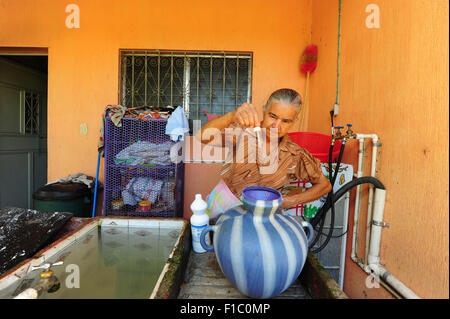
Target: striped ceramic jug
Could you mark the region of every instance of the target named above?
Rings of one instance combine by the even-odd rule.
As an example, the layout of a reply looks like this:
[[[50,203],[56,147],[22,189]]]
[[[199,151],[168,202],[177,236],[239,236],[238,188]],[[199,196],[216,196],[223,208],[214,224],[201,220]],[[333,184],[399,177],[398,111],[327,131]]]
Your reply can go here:
[[[266,187],[252,186],[244,189],[241,194],[241,200],[243,204],[229,210],[219,217],[216,224],[205,228],[201,235],[201,244],[206,250],[215,252],[219,264],[223,272],[230,282],[242,293],[252,298],[269,298],[279,295],[292,284],[299,275],[306,261],[308,250],[308,244],[313,235],[313,227],[307,222],[298,223],[293,217],[280,214],[279,206],[282,202],[282,196],[277,190]],[[209,231],[214,231],[212,247],[205,242],[206,235]],[[308,237],[305,233],[304,227],[308,228]]]

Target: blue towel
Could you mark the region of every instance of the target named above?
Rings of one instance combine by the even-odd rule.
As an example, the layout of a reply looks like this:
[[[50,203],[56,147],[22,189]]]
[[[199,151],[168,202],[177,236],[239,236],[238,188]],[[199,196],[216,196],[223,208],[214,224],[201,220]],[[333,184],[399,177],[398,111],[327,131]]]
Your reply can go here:
[[[184,140],[184,134],[189,131],[189,125],[183,107],[178,106],[168,119],[165,133],[170,136],[171,140],[174,141]]]

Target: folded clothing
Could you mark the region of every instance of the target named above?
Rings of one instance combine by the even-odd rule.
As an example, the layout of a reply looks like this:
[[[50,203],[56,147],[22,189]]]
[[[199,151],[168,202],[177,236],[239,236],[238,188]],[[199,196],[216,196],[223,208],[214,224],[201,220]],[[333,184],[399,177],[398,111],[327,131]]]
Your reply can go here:
[[[127,147],[118,153],[115,158],[115,164],[122,165],[142,165],[146,164],[163,165],[167,165],[171,164],[170,153],[170,149],[174,143],[169,141],[162,143],[153,143],[146,141],[139,141]]]
[[[129,205],[133,206],[138,204],[141,201],[148,200],[155,203],[159,196],[161,192],[163,181],[146,177],[137,177],[131,179],[122,192],[122,197],[125,205]]]

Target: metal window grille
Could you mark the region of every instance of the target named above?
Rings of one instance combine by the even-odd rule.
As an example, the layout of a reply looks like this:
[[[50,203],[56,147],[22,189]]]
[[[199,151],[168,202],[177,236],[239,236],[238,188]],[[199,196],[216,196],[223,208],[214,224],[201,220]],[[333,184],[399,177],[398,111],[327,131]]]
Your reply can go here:
[[[203,110],[213,114],[222,115],[233,110],[245,102],[251,102],[252,53],[234,52],[205,52],[146,50],[120,50],[120,81],[119,100],[121,104],[127,107],[148,106],[183,106],[190,119],[207,120]]]
[[[41,101],[41,97],[40,93],[35,92],[25,91],[24,97],[24,101],[25,119],[24,117],[25,125],[25,134],[39,135],[39,113]]]

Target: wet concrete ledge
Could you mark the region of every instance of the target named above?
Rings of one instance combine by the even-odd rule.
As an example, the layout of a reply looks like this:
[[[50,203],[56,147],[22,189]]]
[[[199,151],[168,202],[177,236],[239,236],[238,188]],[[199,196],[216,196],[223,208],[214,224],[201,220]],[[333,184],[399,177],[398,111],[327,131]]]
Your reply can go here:
[[[200,254],[191,251],[183,283],[181,285],[178,299],[247,299],[249,298],[238,291],[229,281],[224,275],[218,263],[214,252],[207,252]],[[312,299],[307,291],[302,285],[298,279],[291,286],[280,295],[273,299]]]
[[[184,279],[180,286],[178,297],[180,299],[246,299],[250,298],[241,293],[230,283],[221,270],[213,251],[200,254],[196,253],[191,250],[189,254],[189,258],[184,275]],[[298,279],[285,291],[273,299],[344,299],[348,298],[336,282],[312,253],[309,253],[308,258],[302,271]]]
[[[335,281],[313,253],[309,252],[307,260],[301,273],[298,279],[307,290],[313,299],[347,299],[349,298]]]

